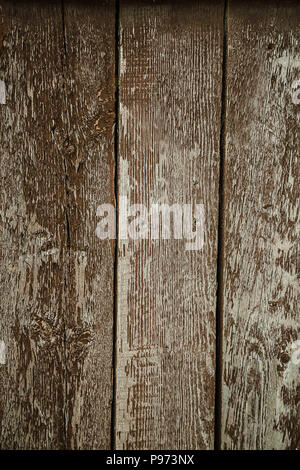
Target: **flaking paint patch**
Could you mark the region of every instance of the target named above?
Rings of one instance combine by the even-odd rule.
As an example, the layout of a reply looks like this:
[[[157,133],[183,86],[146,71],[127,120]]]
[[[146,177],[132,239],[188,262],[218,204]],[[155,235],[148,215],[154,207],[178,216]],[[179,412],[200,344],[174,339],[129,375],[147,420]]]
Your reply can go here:
[[[123,50],[123,40],[122,42],[123,33],[122,26],[120,29],[120,39],[121,37],[120,46],[120,76],[121,76],[125,73],[126,69],[126,61],[124,57]]]
[[[120,405],[127,402],[127,391],[135,386],[135,381],[128,372],[132,358],[130,354],[135,355],[137,351],[130,351],[128,344],[128,328],[130,283],[131,283],[133,274],[130,259],[128,255],[128,240],[121,239],[120,228],[119,223],[119,236],[120,242],[119,246],[118,269],[118,307],[117,330],[117,336],[118,340],[116,354],[116,362],[117,366],[116,375],[116,399],[118,404],[117,417],[118,439],[124,438],[130,430],[130,417],[127,405],[124,407]],[[131,188],[129,174],[129,162],[120,156],[119,170],[120,180],[120,195],[130,197],[130,190]],[[125,126],[127,131],[127,121],[128,115],[124,106]]]
[[[299,365],[293,364],[294,363],[290,360],[287,364],[286,368],[283,374],[281,387],[277,387],[276,402],[275,410],[276,412],[275,418],[275,422],[278,426],[274,426],[274,433],[272,437],[272,441],[269,446],[276,449],[278,448],[280,449],[284,443],[284,441],[281,430],[277,430],[281,421],[284,421],[285,417],[289,415],[290,409],[290,404],[285,398],[285,396],[291,396],[295,395],[298,382],[299,382]],[[287,350],[287,354],[290,356],[292,352],[291,346],[290,344]],[[286,434],[290,433],[287,429]],[[289,436],[291,439],[292,435]]]
[[[2,340],[0,340],[0,364],[4,365],[5,363],[6,365],[6,346],[4,341]]]
[[[131,187],[129,177],[129,162],[121,156],[119,165],[120,193],[121,196],[130,196],[130,189]]]
[[[120,229],[122,228],[119,223],[119,232],[118,236],[120,240],[119,250],[118,281],[119,288],[118,305],[118,310],[119,314],[118,319],[118,334],[117,336],[119,341],[118,350],[121,354],[128,351],[127,344],[122,342],[122,338],[127,338],[127,320],[129,312],[128,306],[129,304],[128,298],[130,281],[132,276],[130,261],[128,254],[128,240],[122,240]],[[120,193],[122,196],[126,196],[130,198],[129,169],[129,164],[127,160],[121,157],[120,158],[119,168],[120,182]],[[126,351],[123,350],[125,346]]]
[[[288,51],[284,51],[284,54],[280,57],[275,60],[273,66],[274,70],[278,68],[276,67],[281,67],[280,75],[283,82],[286,84],[288,71],[291,69],[300,69],[300,57],[293,57]]]
[[[120,110],[120,119],[121,125],[123,128],[124,135],[127,135],[128,129],[128,124],[130,116],[130,114],[127,106],[122,103],[121,102],[119,106]]]
[[[5,82],[2,80],[0,80],[0,104],[4,104],[5,106],[6,102],[6,89]]]
[[[75,254],[75,270],[76,286],[77,304],[77,308],[83,309],[84,304],[85,300],[85,271],[87,263],[87,255],[85,251],[76,251]]]

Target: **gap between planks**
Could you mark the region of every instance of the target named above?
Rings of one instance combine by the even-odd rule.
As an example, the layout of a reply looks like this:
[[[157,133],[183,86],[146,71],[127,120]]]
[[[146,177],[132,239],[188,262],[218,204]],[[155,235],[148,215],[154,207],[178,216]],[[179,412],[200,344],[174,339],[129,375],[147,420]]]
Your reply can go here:
[[[223,37],[222,83],[220,129],[220,155],[219,178],[219,197],[218,220],[218,235],[217,258],[217,288],[216,311],[216,365],[215,388],[215,432],[214,449],[217,450],[221,449],[222,402],[222,363],[223,309],[224,273],[224,200],[225,176],[226,140],[226,110],[227,88],[227,58],[228,8],[228,0],[224,0]]]
[[[115,439],[116,417],[116,367],[117,329],[118,305],[118,285],[117,281],[118,277],[118,230],[119,226],[118,213],[118,173],[119,175],[118,166],[118,150],[119,140],[118,136],[119,116],[119,53],[120,31],[120,21],[119,17],[120,11],[120,0],[115,0],[115,115],[114,138],[114,152],[115,164],[114,187],[116,218],[115,223],[114,258],[114,284],[113,303],[114,314],[113,329],[113,354],[112,358],[113,362],[113,368],[112,372],[113,376],[113,385],[111,425],[111,450],[115,450]]]

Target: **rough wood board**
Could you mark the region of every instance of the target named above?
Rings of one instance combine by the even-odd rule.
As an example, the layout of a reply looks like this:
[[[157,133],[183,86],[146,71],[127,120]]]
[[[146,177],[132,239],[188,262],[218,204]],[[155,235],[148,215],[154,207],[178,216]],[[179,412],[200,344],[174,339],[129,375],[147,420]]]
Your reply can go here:
[[[65,139],[63,152],[65,163],[69,234],[69,253],[65,300],[67,306],[65,319],[67,352],[66,401],[66,447],[71,448],[109,449],[111,442],[111,423],[113,356],[113,307],[114,252],[109,240],[103,241],[98,239],[95,232],[97,221],[97,205],[114,202],[114,175],[115,71],[115,8],[113,3],[104,1],[78,2],[70,0],[64,2],[65,43],[64,82]]]
[[[151,203],[204,203],[206,220],[204,249],[200,251],[185,251],[185,241],[177,240],[128,242],[119,240],[118,276],[118,302],[116,392],[116,449],[207,449],[213,447],[214,433],[215,328],[217,235],[221,90],[223,1],[169,2],[154,5],[152,1],[135,3],[120,1],[120,63],[119,196],[128,196],[130,203],[144,203],[148,209]]]
[[[0,444],[2,449],[39,448],[62,448],[64,440],[64,325],[62,300],[64,287],[63,260],[63,250],[66,243],[64,178],[63,163],[52,133],[52,122],[61,127],[60,85],[61,69],[60,57],[63,45],[60,2],[48,4],[20,2],[14,3],[2,0],[0,4],[0,29],[4,32],[0,52],[0,78],[4,81],[6,89],[6,104],[0,104],[1,172],[1,292],[0,337],[6,347],[6,364],[1,364],[0,429]]]
[[[1,216],[2,220],[1,319],[1,339],[6,343],[6,364],[1,366],[1,448],[110,448],[112,386],[113,302],[113,259],[109,243],[99,241],[95,235],[97,205],[111,200],[111,181],[113,177],[114,67],[114,38],[115,8],[102,2],[90,2],[86,4],[64,2],[64,11],[61,2],[19,2],[14,6],[2,0],[1,13],[5,34],[0,52],[1,72],[7,91],[7,105],[1,105]]]
[[[299,106],[292,102],[292,85],[300,76],[300,9],[299,2],[247,2],[230,0],[228,15],[227,106],[226,121],[225,194],[224,208],[225,228],[224,271],[224,305],[222,447],[226,449],[291,449],[296,447],[300,437],[300,384],[299,365],[294,364],[292,358],[294,342],[300,339],[299,296],[299,142]]]

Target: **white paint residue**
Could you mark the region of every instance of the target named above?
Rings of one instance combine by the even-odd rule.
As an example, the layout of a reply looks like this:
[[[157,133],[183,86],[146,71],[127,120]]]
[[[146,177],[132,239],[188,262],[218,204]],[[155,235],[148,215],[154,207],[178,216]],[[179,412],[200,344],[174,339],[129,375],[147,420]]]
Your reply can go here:
[[[52,257],[53,261],[58,262],[59,256],[59,250],[56,248],[51,248],[51,249],[43,251],[41,251],[41,258],[43,261],[47,261],[50,256]]]
[[[123,35],[123,30],[121,26],[120,33],[120,39],[121,37],[120,44],[120,59],[119,64],[120,72],[120,76],[124,75],[124,74],[126,70],[126,59],[124,58],[123,49],[123,39],[122,41]]]
[[[4,365],[6,362],[6,346],[4,341],[2,340],[0,340],[0,364]]]
[[[0,104],[6,104],[6,90],[5,83],[4,81],[0,80]]]
[[[292,88],[291,93],[293,103],[296,105],[300,104],[300,78],[299,80],[295,80],[292,84]]]
[[[119,106],[120,110],[120,113],[121,125],[123,129],[124,135],[125,136],[127,135],[128,129],[128,125],[129,119],[130,117],[128,108],[123,104],[121,102]]]
[[[284,51],[283,55],[275,60],[274,62],[274,66],[275,68],[279,66],[281,68],[280,75],[283,82],[286,83],[287,79],[288,70],[291,69],[299,69],[300,67],[300,58],[298,57],[294,57],[286,51]]]
[[[85,297],[85,271],[87,263],[87,253],[84,251],[76,251],[75,254],[75,262],[76,282],[77,304],[77,308],[80,308],[82,311],[84,307]]]

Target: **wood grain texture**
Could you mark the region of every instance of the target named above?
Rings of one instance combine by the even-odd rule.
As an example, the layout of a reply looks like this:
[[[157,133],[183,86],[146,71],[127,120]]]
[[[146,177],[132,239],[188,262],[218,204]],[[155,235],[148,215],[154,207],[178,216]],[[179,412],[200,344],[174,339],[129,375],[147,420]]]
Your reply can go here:
[[[202,251],[185,251],[185,240],[119,240],[118,277],[118,304],[116,390],[116,449],[207,449],[213,447],[214,431],[215,325],[216,293],[216,273],[220,126],[223,1],[171,2],[140,2],[120,1],[120,60],[119,197],[127,196],[130,204],[143,203],[149,209],[151,203],[203,203],[205,207],[205,243]]]
[[[81,448],[110,449],[111,432],[113,325],[114,318],[113,309],[114,252],[109,240],[99,240],[95,234],[97,205],[114,202],[114,177],[115,69],[115,8],[113,2],[101,1],[78,2],[74,1],[64,1],[65,44],[64,83],[64,107],[66,111],[65,126],[64,154],[69,234],[69,253],[65,300],[66,304],[65,320],[67,353],[66,400],[66,444],[68,448]]]
[[[105,2],[72,3],[50,2],[0,2],[1,21],[0,78],[6,83],[7,103],[1,106],[1,284],[1,339],[6,344],[6,365],[1,365],[0,434],[2,448],[110,448],[112,385],[113,303],[113,259],[109,243],[99,241],[95,235],[97,205],[111,200],[111,182],[113,175],[114,75],[114,39],[115,7]]]
[[[6,104],[0,105],[1,121],[0,129],[1,147],[1,291],[0,337],[6,346],[6,364],[1,364],[0,429],[0,444],[2,449],[39,448],[62,448],[64,444],[64,320],[63,293],[64,289],[63,252],[66,242],[64,179],[63,162],[53,136],[53,122],[62,127],[61,107],[60,103],[61,53],[63,45],[60,3],[16,2],[0,1],[1,28],[4,32],[0,52],[0,72],[6,88]]]
[[[299,365],[293,362],[293,345],[300,337],[299,304],[299,139],[299,105],[293,104],[292,89],[294,81],[300,79],[300,7],[297,1],[276,2],[251,2],[230,0],[228,14],[227,106],[226,121],[225,195],[224,208],[225,229],[224,268],[224,305],[222,447],[226,449],[291,449],[296,447],[300,437],[300,384]]]

